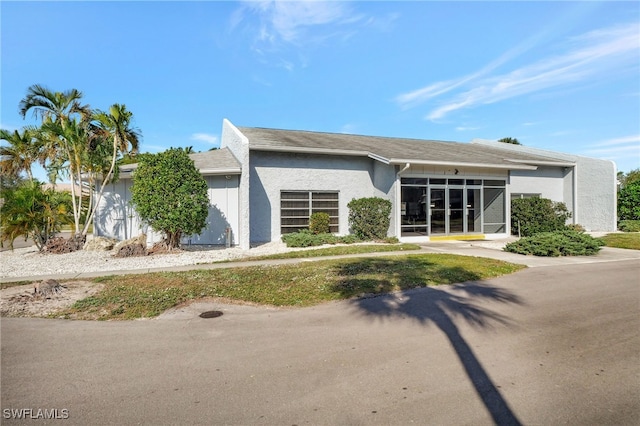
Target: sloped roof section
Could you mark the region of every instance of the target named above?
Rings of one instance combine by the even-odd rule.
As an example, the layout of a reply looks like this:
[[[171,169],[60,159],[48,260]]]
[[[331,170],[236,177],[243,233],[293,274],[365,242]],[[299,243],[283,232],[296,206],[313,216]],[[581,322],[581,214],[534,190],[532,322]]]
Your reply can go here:
[[[520,152],[510,152],[485,145],[451,142],[344,134],[245,127],[237,127],[248,138],[250,150],[294,152],[343,155],[367,156],[388,164],[403,164],[464,165],[474,167],[486,167],[510,169],[535,169],[537,164],[556,164],[561,167],[567,165],[566,161],[559,161],[555,158]]]
[[[191,154],[189,156],[194,162],[195,167],[204,175],[232,175],[241,173],[241,165],[232,153],[228,148],[221,148],[221,149]],[[131,172],[137,168],[137,164],[131,164],[120,166],[120,177],[131,177]]]

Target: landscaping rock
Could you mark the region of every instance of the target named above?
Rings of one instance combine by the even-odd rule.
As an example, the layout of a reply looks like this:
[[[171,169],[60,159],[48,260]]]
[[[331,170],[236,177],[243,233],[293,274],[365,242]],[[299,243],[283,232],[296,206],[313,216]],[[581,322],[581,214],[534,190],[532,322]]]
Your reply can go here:
[[[118,249],[114,255],[114,257],[118,257],[120,258],[125,257],[142,256],[146,256],[147,252],[146,247],[141,244],[137,243],[130,244],[124,245]]]
[[[140,234],[139,236],[116,243],[113,249],[116,253],[117,254],[122,247],[125,246],[135,244],[139,244],[146,248],[147,244],[147,241],[146,234]]]
[[[48,240],[44,247],[44,251],[48,253],[59,254],[69,253],[77,251],[82,249],[86,240],[86,235],[75,235],[77,236],[72,236],[68,239],[64,239],[63,237],[55,237]]]
[[[113,249],[118,240],[104,237],[95,237],[85,243],[83,249],[87,251],[109,251]]]

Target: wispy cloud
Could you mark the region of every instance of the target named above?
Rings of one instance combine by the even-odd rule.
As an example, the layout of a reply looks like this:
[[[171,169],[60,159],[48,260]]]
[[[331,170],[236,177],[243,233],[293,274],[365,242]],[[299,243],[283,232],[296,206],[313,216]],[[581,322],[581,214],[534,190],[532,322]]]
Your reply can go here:
[[[219,145],[219,140],[218,136],[205,133],[195,133],[193,134],[192,134],[190,139],[193,140],[198,141],[205,142],[212,145]]]
[[[402,108],[410,108],[446,94],[440,105],[430,111],[425,118],[431,120],[441,119],[451,112],[464,108],[469,108],[484,104],[489,104],[561,86],[576,85],[625,67],[637,67],[637,52],[640,47],[639,27],[638,22],[596,30],[567,41],[563,54],[551,56],[499,75],[490,75],[497,69],[532,46],[535,41],[529,41],[511,50],[478,71],[459,79],[436,82],[422,88],[397,96],[396,100]]]
[[[273,46],[283,43],[287,44],[302,45],[312,41],[322,40],[338,33],[338,28],[345,29],[345,25],[351,24],[363,20],[364,16],[354,12],[348,3],[336,1],[316,1],[312,0],[294,1],[288,1],[267,0],[265,1],[244,1],[241,9],[232,18],[232,27],[236,27],[244,20],[247,12],[258,16],[259,23],[256,29],[256,41]],[[319,32],[310,32],[314,29],[324,29]]]
[[[377,29],[390,27],[396,17],[392,16],[378,20],[372,19],[357,11],[351,2],[303,0],[293,1],[264,0],[260,1],[244,1],[231,17],[229,23],[232,31],[247,35],[250,39],[250,47],[262,63],[292,71],[307,66],[309,62],[309,50],[327,44],[327,40],[347,40],[359,31],[365,28]]]
[[[604,140],[593,144],[584,152],[588,155],[595,156],[602,158],[614,160],[619,160],[631,164],[630,168],[637,168],[640,164],[640,134],[636,135],[632,135]]]

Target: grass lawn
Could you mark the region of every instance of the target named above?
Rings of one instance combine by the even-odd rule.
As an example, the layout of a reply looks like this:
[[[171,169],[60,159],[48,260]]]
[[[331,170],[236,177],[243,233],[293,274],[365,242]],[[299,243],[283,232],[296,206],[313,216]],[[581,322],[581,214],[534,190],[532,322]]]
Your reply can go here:
[[[382,252],[419,250],[420,246],[416,244],[380,244],[376,245],[372,244],[364,244],[344,245],[314,249],[300,250],[243,259],[247,261],[275,259],[303,258],[332,256],[352,254],[373,253]]]
[[[408,254],[399,256],[370,258],[326,260],[289,265],[239,267],[224,269],[104,277],[94,280],[104,284],[105,288],[98,294],[78,302],[61,315],[66,318],[106,320],[111,319],[130,319],[156,316],[168,309],[186,301],[209,297],[217,297],[266,305],[302,307],[368,294],[374,294],[432,285],[457,283],[485,279],[515,272],[525,267],[492,259],[442,254]]]
[[[612,247],[619,248],[640,250],[640,233],[636,232],[631,232],[629,233],[622,233],[608,234],[602,238],[605,242],[607,247]]]

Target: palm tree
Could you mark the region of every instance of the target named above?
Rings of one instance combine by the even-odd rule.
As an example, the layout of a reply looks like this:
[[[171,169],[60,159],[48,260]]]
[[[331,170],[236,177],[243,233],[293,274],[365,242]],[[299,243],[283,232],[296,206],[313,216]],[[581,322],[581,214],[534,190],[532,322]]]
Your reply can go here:
[[[27,94],[24,99],[19,102],[19,112],[24,119],[28,111],[32,111],[35,117],[39,117],[43,121],[55,121],[64,124],[75,114],[86,117],[90,115],[91,111],[88,105],[81,105],[80,100],[84,94],[76,89],[72,89],[62,92],[53,92],[46,87],[41,85],[36,84],[31,86],[27,89]]]
[[[132,121],[133,113],[127,110],[126,105],[116,103],[111,106],[108,112],[98,110],[94,115],[94,122],[93,131],[95,144],[91,144],[96,148],[103,146],[101,142],[109,141],[112,148],[109,167],[105,174],[102,170],[102,181],[94,205],[97,206],[100,201],[105,185],[111,180],[114,175],[117,159],[123,155],[128,154],[136,154],[139,148],[140,132],[137,128],[132,127]],[[86,224],[84,233],[92,219],[96,208],[92,208]],[[95,187],[92,183],[91,187]],[[105,158],[103,154],[101,157]]]
[[[0,146],[0,169],[3,175],[17,176],[22,172],[26,172],[28,179],[33,182],[32,165],[40,160],[40,145],[33,129],[29,128],[24,128],[21,132],[17,130],[13,132],[4,129],[0,129],[0,140],[6,141],[9,145]]]

